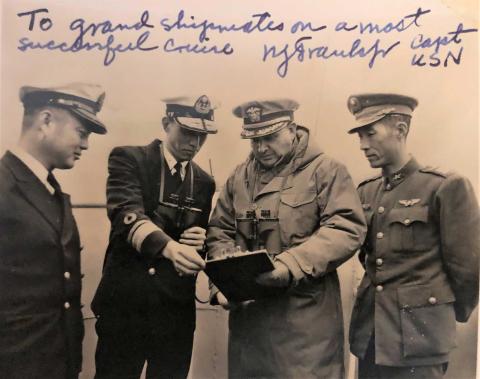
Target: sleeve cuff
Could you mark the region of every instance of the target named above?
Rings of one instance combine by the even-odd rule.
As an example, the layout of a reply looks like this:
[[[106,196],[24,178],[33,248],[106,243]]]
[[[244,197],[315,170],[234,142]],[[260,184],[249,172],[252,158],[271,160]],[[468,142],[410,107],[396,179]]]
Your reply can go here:
[[[305,277],[305,275],[300,266],[296,260],[293,255],[287,251],[282,253],[275,257],[275,259],[281,262],[287,266],[292,276],[292,281],[291,285],[295,286],[299,281]]]
[[[173,239],[168,236],[165,232],[157,227],[157,229],[146,236],[141,245],[140,253],[144,256],[151,259],[158,258],[167,244],[169,242]]]
[[[139,253],[141,250],[141,246],[146,237],[150,234],[155,231],[160,230],[160,228],[150,221],[146,219],[144,219],[135,223],[130,229],[127,240]]]

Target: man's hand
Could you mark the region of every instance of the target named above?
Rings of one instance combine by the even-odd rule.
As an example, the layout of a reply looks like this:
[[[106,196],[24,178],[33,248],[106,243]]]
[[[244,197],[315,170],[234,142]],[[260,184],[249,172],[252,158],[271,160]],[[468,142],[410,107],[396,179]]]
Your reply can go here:
[[[181,235],[179,241],[182,244],[188,245],[194,247],[197,251],[201,251],[203,249],[206,237],[206,230],[198,226],[194,226],[185,230]]]
[[[226,310],[231,310],[236,308],[242,304],[250,302],[251,301],[243,302],[238,302],[228,301],[228,299],[224,296],[222,292],[218,291],[216,295],[219,306],[220,305]]]
[[[270,287],[286,287],[290,284],[291,278],[291,274],[287,266],[283,263],[279,261],[274,261],[274,270],[258,275],[256,279],[256,282],[262,285]]]
[[[162,253],[164,257],[170,260],[173,264],[175,269],[180,276],[185,275],[194,275],[205,268],[205,262],[202,258],[193,247],[186,245],[182,244],[172,240],[168,242],[164,249]]]

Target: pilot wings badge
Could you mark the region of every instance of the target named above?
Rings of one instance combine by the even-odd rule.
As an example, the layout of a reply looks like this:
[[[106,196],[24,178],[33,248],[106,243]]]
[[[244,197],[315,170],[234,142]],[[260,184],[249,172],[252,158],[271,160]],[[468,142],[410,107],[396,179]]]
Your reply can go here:
[[[397,201],[402,205],[406,207],[410,207],[415,205],[420,202],[420,199],[416,198],[417,199],[411,199],[401,200]]]

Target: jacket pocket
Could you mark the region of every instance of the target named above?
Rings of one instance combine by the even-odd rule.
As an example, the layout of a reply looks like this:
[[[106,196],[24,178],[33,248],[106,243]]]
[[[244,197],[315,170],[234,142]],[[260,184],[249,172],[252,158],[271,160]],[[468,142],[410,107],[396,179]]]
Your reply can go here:
[[[434,242],[434,237],[432,228],[428,223],[428,206],[421,207],[395,208],[391,210],[387,218],[387,221],[390,227],[390,238],[392,251],[422,251],[430,249]]]
[[[319,221],[318,214],[318,207],[315,200],[317,195],[316,192],[292,192],[285,191],[280,194],[281,205],[279,211],[279,217],[282,229],[288,231],[288,235],[295,235],[299,237],[309,236],[317,226]]]
[[[405,358],[412,357],[423,357],[435,355],[446,354],[452,350],[456,345],[455,337],[456,333],[455,314],[453,305],[455,300],[455,296],[447,283],[439,286],[419,285],[401,287],[397,289],[398,297],[398,303],[400,314],[403,349],[403,355]]]

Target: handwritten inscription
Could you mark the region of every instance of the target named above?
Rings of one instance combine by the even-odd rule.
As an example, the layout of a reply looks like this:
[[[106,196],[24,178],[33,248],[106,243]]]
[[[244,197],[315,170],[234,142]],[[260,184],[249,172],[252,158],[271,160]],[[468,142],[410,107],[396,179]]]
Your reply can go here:
[[[117,22],[107,19],[100,22],[92,22],[80,17],[70,21],[69,29],[72,34],[70,39],[59,40],[46,38],[38,42],[24,35],[18,39],[18,50],[26,53],[33,50],[48,50],[65,53],[71,53],[96,51],[103,54],[103,65],[110,66],[121,53],[135,52],[144,53],[187,54],[215,55],[228,57],[236,54],[234,43],[229,37],[234,34],[243,35],[245,39],[254,34],[285,36],[285,42],[265,43],[259,48],[261,63],[274,63],[276,74],[282,78],[287,77],[291,65],[314,60],[363,60],[371,70],[381,61],[386,61],[397,49],[406,48],[412,52],[411,61],[405,63],[417,67],[444,67],[461,64],[464,53],[463,38],[479,31],[474,28],[467,28],[461,23],[446,30],[444,35],[429,34],[421,22],[426,17],[435,17],[430,9],[419,8],[414,12],[382,24],[368,21],[354,23],[344,19],[330,25],[308,20],[296,20],[289,23],[277,19],[268,11],[255,13],[238,23],[224,23],[217,20],[201,19],[183,9],[179,10],[175,17],[152,18],[148,10],[144,10],[136,20]],[[28,31],[38,31],[47,36],[55,30],[55,24],[47,7],[17,13],[17,17],[24,22]],[[326,32],[343,35],[341,39],[326,38]],[[185,39],[185,33],[190,33],[191,40]],[[222,42],[214,42],[222,36]],[[178,38],[182,30],[182,41]],[[344,38],[351,35],[351,41]]]
[[[38,49],[57,50],[63,52],[74,52],[96,50],[104,52],[104,65],[108,66],[115,60],[117,53],[123,53],[129,51],[149,51],[158,49],[158,45],[146,45],[150,36],[150,31],[145,31],[138,36],[134,42],[122,43],[116,42],[115,33],[126,31],[141,31],[145,29],[152,29],[155,27],[149,23],[149,11],[144,11],[141,16],[139,21],[131,24],[114,24],[108,20],[98,23],[89,23],[81,18],[76,19],[71,22],[69,28],[73,31],[77,33],[76,38],[70,43],[51,40],[41,43],[32,41],[26,37],[20,38],[18,49],[24,52],[30,50]],[[35,25],[35,15],[40,12],[38,9],[34,11],[19,13],[18,17],[30,16],[29,26],[29,30],[33,29]],[[99,42],[98,41],[92,42],[86,40],[87,37],[98,37],[103,36],[103,41]],[[42,9],[40,10],[48,13],[48,9]],[[52,23],[51,19],[47,19]]]

